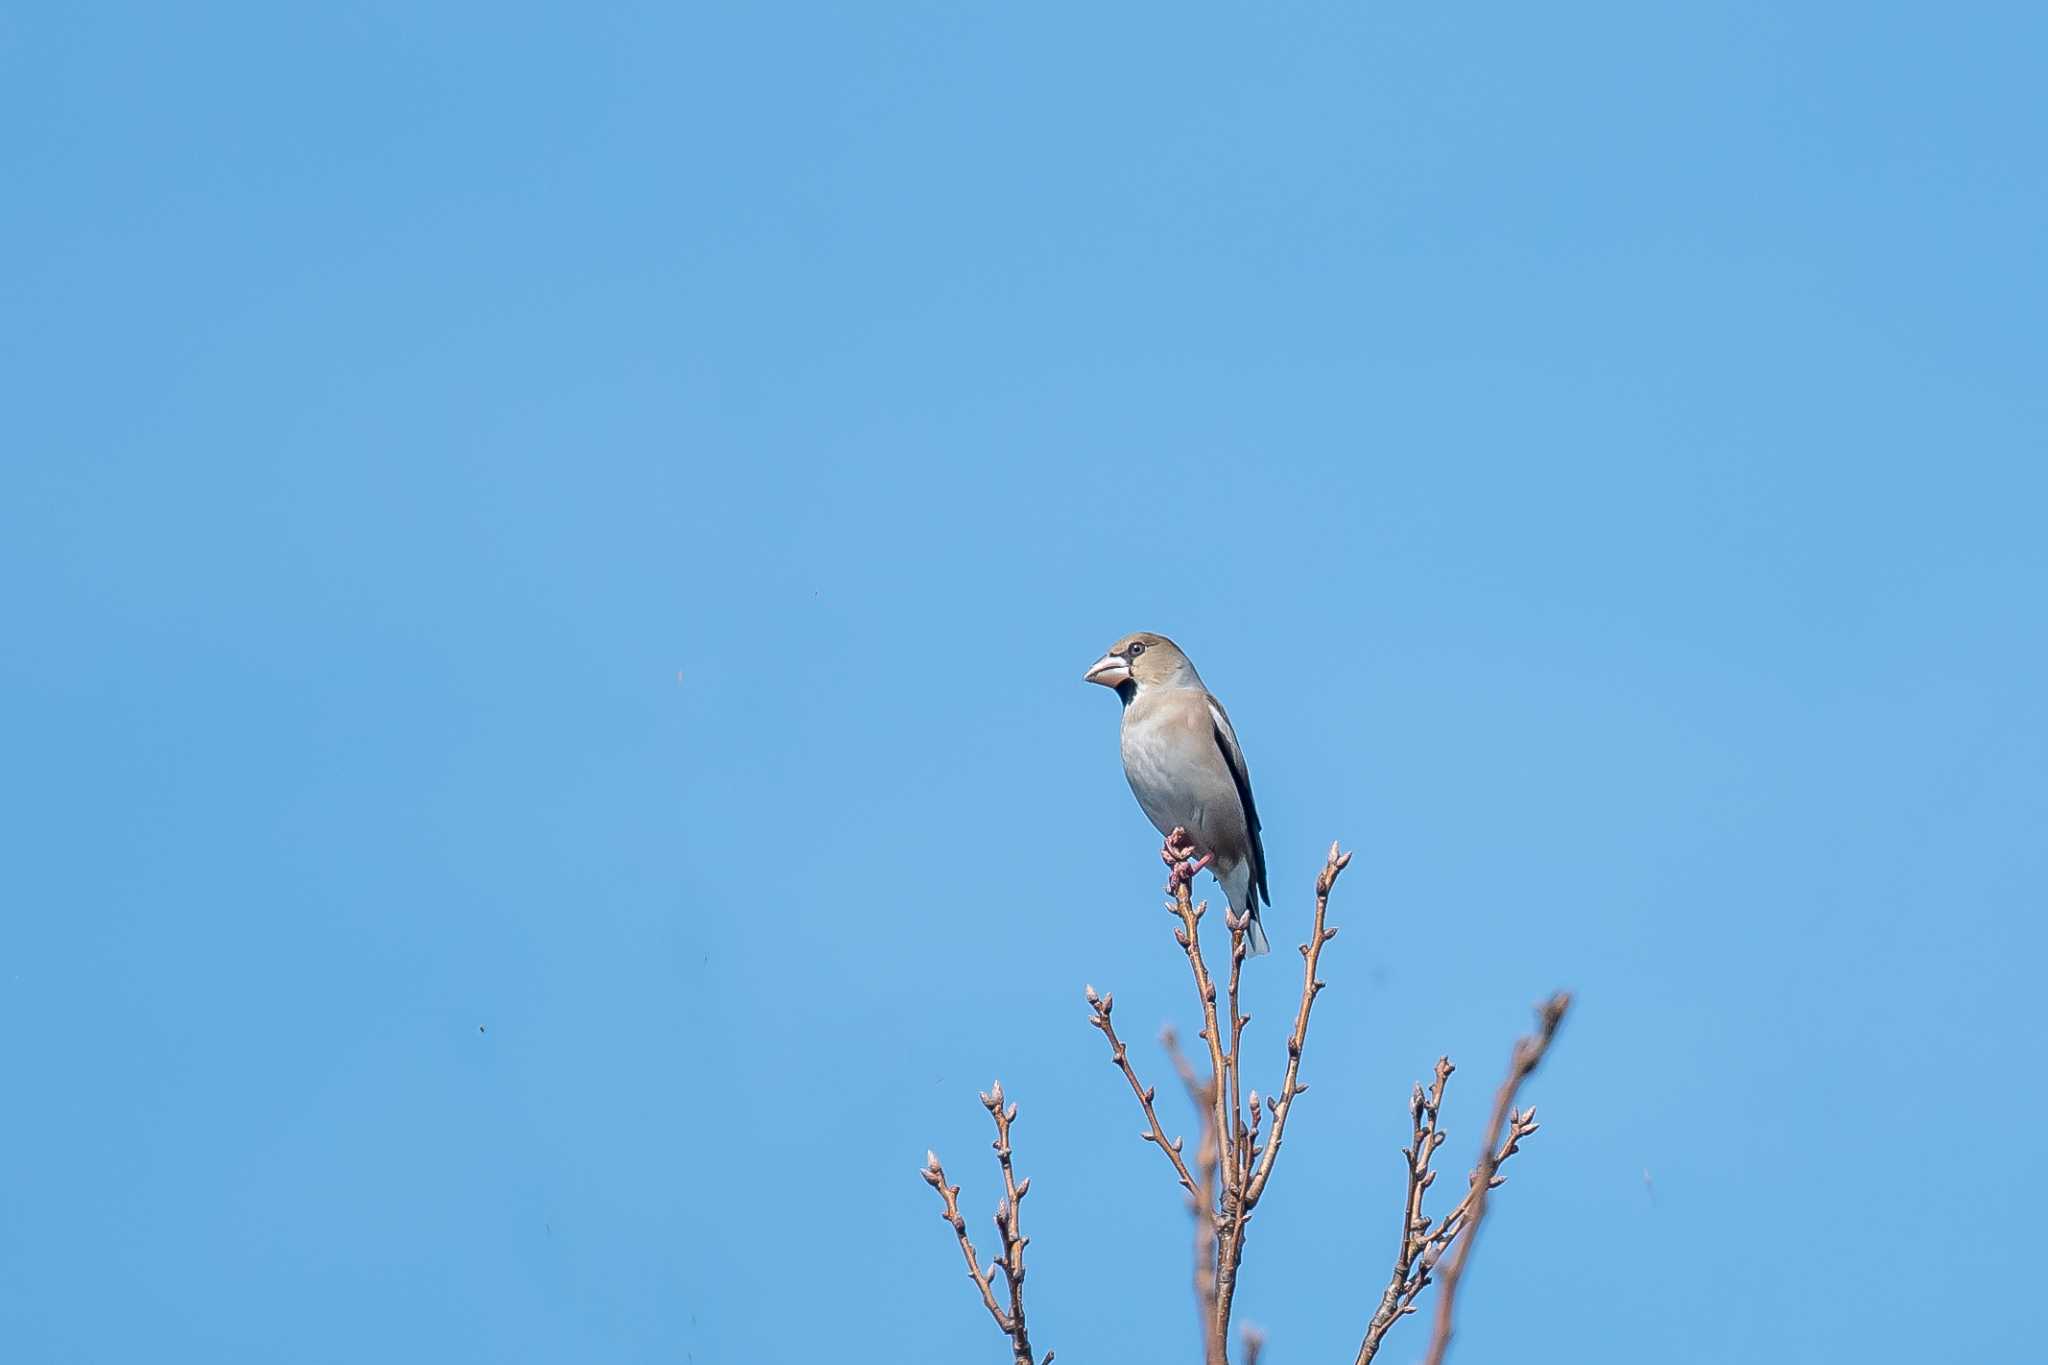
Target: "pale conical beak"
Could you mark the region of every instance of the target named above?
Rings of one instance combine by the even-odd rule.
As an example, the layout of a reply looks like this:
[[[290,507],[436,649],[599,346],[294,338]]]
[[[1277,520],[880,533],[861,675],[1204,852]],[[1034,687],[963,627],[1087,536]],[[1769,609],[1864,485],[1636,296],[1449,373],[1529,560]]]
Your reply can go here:
[[[1128,662],[1119,655],[1107,654],[1092,664],[1084,675],[1084,681],[1115,688],[1132,679]]]

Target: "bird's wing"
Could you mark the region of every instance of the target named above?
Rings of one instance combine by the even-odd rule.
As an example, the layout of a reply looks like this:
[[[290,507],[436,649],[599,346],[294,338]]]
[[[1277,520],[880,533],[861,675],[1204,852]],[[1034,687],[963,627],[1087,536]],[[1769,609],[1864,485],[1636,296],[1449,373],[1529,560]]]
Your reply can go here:
[[[1215,741],[1235,786],[1245,818],[1253,883],[1268,905],[1272,904],[1267,882],[1266,860],[1260,835],[1261,826],[1250,786],[1247,767],[1232,725],[1222,705],[1211,694],[1207,699]]]

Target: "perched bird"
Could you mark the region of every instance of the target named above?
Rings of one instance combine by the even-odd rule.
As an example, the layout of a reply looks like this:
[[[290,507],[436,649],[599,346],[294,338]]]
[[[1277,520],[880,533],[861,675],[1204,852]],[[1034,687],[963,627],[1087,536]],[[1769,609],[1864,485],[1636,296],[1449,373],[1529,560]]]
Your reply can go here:
[[[1163,835],[1182,828],[1227,894],[1233,912],[1249,917],[1249,952],[1263,955],[1269,946],[1259,918],[1260,901],[1271,904],[1258,818],[1243,754],[1225,709],[1206,689],[1194,666],[1170,638],[1142,631],[1122,638],[1088,669],[1083,680],[1113,688],[1122,700],[1121,750],[1126,777],[1144,813]]]

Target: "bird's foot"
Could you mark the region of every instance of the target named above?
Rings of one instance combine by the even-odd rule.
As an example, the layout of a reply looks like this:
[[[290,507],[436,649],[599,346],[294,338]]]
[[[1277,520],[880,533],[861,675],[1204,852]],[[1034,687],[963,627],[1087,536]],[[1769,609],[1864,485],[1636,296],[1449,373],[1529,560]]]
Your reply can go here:
[[[1214,854],[1202,854],[1197,858],[1198,850],[1182,828],[1176,827],[1168,836],[1162,851],[1162,858],[1169,868],[1168,890],[1172,891],[1185,884],[1191,883],[1196,874],[1210,865]]]

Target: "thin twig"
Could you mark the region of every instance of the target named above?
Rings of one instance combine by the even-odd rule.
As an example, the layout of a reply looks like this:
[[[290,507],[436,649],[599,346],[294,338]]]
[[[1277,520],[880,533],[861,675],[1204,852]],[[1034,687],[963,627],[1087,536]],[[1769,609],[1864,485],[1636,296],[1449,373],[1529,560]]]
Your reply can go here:
[[[1013,1330],[1010,1320],[997,1301],[991,1287],[995,1266],[993,1261],[987,1271],[982,1270],[964,1221],[958,1210],[959,1186],[946,1184],[942,1165],[934,1152],[928,1152],[927,1165],[921,1173],[926,1181],[940,1192],[944,1205],[942,1216],[952,1227],[958,1240],[970,1277],[976,1285],[984,1304],[999,1328],[1007,1335]]]
[[[1199,924],[1206,911],[1206,902],[1195,904],[1191,896],[1192,864],[1186,860],[1194,851],[1182,829],[1169,834],[1162,856],[1172,870],[1168,883],[1175,900],[1166,908],[1181,921],[1174,935],[1187,957],[1203,1015],[1202,1039],[1208,1046],[1211,1079],[1205,1127],[1213,1129],[1219,1153],[1218,1247],[1215,1259],[1215,1290],[1210,1321],[1205,1336],[1205,1356],[1209,1365],[1227,1365],[1229,1320],[1237,1262],[1232,1254],[1242,1201],[1244,1173],[1235,1156],[1230,1112],[1228,1064],[1218,1016],[1216,987],[1200,947]]]
[[[1434,1083],[1427,1092],[1417,1083],[1411,1095],[1411,1145],[1403,1151],[1406,1167],[1406,1190],[1398,1249],[1390,1279],[1355,1358],[1355,1365],[1369,1365],[1385,1334],[1398,1319],[1412,1311],[1412,1300],[1427,1282],[1427,1270],[1415,1275],[1416,1261],[1429,1242],[1429,1219],[1423,1214],[1423,1197],[1436,1175],[1430,1162],[1444,1138],[1437,1121],[1447,1082],[1455,1068],[1445,1056],[1436,1063]]]
[[[1238,1170],[1235,1188],[1226,1185],[1220,1220],[1217,1281],[1216,1336],[1227,1342],[1228,1324],[1248,1223],[1271,1176],[1282,1142],[1284,1127],[1296,1097],[1308,1089],[1297,1080],[1313,1002],[1327,984],[1316,977],[1322,948],[1338,931],[1326,926],[1328,898],[1336,880],[1352,858],[1333,842],[1317,881],[1314,917],[1308,942],[1299,946],[1304,960],[1303,982],[1294,1025],[1287,1041],[1288,1059],[1280,1092],[1266,1101],[1273,1121],[1264,1147],[1253,1166],[1248,1150]],[[1248,913],[1232,924],[1234,965],[1242,960],[1249,923]],[[1232,1012],[1237,1010],[1233,991]],[[1215,1028],[1212,1005],[1211,1030]]]
[[[1231,1153],[1228,1084],[1228,1063],[1218,1021],[1216,984],[1210,974],[1199,941],[1199,924],[1207,909],[1207,902],[1193,903],[1191,892],[1192,875],[1185,860],[1195,851],[1178,828],[1168,838],[1162,856],[1174,870],[1168,882],[1175,899],[1166,908],[1181,921],[1174,934],[1188,959],[1205,1023],[1200,1035],[1210,1053],[1211,1075],[1220,1082],[1210,1089],[1210,1106],[1223,1149],[1221,1168],[1223,1196],[1229,1201],[1241,1186],[1242,1175]]]
[[[1537,1032],[1517,1041],[1507,1074],[1495,1098],[1492,1114],[1466,1199],[1444,1222],[1458,1224],[1445,1240],[1462,1235],[1462,1239],[1444,1264],[1432,1339],[1425,1357],[1425,1365],[1441,1365],[1454,1333],[1456,1295],[1487,1209],[1489,1192],[1498,1182],[1498,1165],[1514,1152],[1520,1137],[1534,1131],[1534,1110],[1518,1115],[1513,1106],[1520,1086],[1541,1062],[1570,1005],[1571,995],[1560,991],[1539,1008]],[[1504,1140],[1503,1128],[1510,1129]]]
[[[1198,1115],[1203,1115],[1195,1165],[1200,1188],[1199,1197],[1190,1202],[1194,1225],[1194,1286],[1199,1327],[1206,1345],[1213,1324],[1217,1290],[1216,1275],[1219,1215],[1216,1210],[1220,1151],[1209,1102],[1209,1084],[1201,1079],[1182,1050],[1176,1033],[1170,1027],[1163,1030],[1160,1039]]]
[[[921,1176],[939,1192],[943,1202],[942,1217],[953,1227],[970,1275],[998,1328],[1011,1340],[1014,1365],[1050,1365],[1055,1355],[1049,1350],[1042,1359],[1034,1359],[1023,1302],[1023,1286],[1026,1275],[1024,1252],[1030,1239],[1021,1233],[1021,1201],[1029,1191],[1030,1179],[1018,1180],[1013,1170],[1010,1131],[1018,1112],[1014,1102],[1006,1106],[1000,1081],[979,1097],[992,1116],[997,1135],[993,1145],[1004,1180],[1005,1194],[994,1216],[1004,1253],[983,1270],[958,1208],[959,1186],[947,1184],[943,1167],[935,1153],[929,1152]],[[999,1271],[1004,1277],[1009,1305],[1006,1311],[994,1294],[993,1281]]]
[[[1010,1128],[1017,1114],[1017,1107],[1013,1102],[1005,1108],[1000,1082],[995,1082],[991,1095],[982,1098],[991,1114],[998,1134],[994,1146],[1005,1184],[1005,1199],[998,1205],[995,1220],[1004,1243],[1004,1255],[1000,1263],[1008,1285],[1010,1300],[1010,1318],[1014,1325],[1012,1338],[1019,1365],[1033,1365],[1023,1303],[1023,1286],[1026,1275],[1023,1252],[1030,1239],[1021,1231],[1021,1201],[1029,1191],[1030,1179],[1018,1181],[1013,1170]]]
[[[1278,1099],[1268,1098],[1273,1120],[1267,1143],[1247,1191],[1248,1203],[1255,1205],[1270,1178],[1282,1142],[1284,1126],[1291,1113],[1294,1098],[1307,1090],[1297,1079],[1313,1002],[1327,984],[1316,977],[1322,947],[1338,933],[1335,928],[1325,928],[1328,899],[1337,878],[1349,864],[1353,854],[1341,852],[1334,841],[1317,882],[1314,918],[1309,942],[1299,946],[1304,959],[1303,985],[1293,1029],[1287,1041],[1288,1062]]]
[[[1142,1139],[1156,1145],[1171,1163],[1178,1179],[1191,1200],[1200,1203],[1201,1195],[1182,1157],[1183,1139],[1167,1137],[1154,1108],[1155,1088],[1143,1085],[1129,1061],[1127,1047],[1118,1037],[1111,1021],[1114,994],[1098,994],[1092,986],[1086,987],[1086,997],[1091,1009],[1091,1024],[1103,1032],[1110,1045],[1112,1063],[1118,1067],[1138,1099],[1149,1127],[1140,1133]]]
[[[1244,1031],[1252,1016],[1241,1011],[1239,1001],[1240,977],[1249,946],[1250,912],[1234,914],[1226,910],[1225,920],[1231,934],[1230,969],[1228,981],[1229,1043],[1226,1060],[1230,1085],[1229,1106],[1233,1130],[1231,1136],[1233,1160],[1240,1172],[1251,1169],[1252,1156],[1249,1147],[1249,1134],[1242,1101],[1241,1049]]]
[[[1477,1187],[1476,1175],[1462,1200],[1443,1218],[1433,1222],[1423,1211],[1423,1195],[1436,1178],[1430,1162],[1446,1137],[1438,1122],[1449,1075],[1455,1070],[1448,1058],[1439,1058],[1431,1088],[1415,1087],[1411,1099],[1411,1145],[1403,1150],[1407,1187],[1400,1238],[1393,1270],[1355,1358],[1355,1365],[1369,1365],[1391,1325],[1415,1311],[1414,1302],[1431,1282],[1435,1265],[1465,1228]],[[1519,1142],[1539,1129],[1534,1108],[1509,1114],[1509,1133],[1494,1156],[1496,1172],[1488,1188],[1496,1188],[1504,1181],[1497,1168],[1519,1149]]]
[[[1474,1182],[1460,1202],[1426,1237],[1427,1247],[1418,1271],[1424,1284],[1454,1240],[1469,1227],[1477,1189],[1477,1171],[1469,1179]],[[1495,1171],[1488,1183],[1488,1190],[1498,1188],[1506,1180],[1497,1170],[1505,1160],[1519,1150],[1520,1140],[1540,1129],[1533,1106],[1525,1110],[1510,1110],[1508,1117],[1509,1132],[1495,1153],[1494,1162]]]

